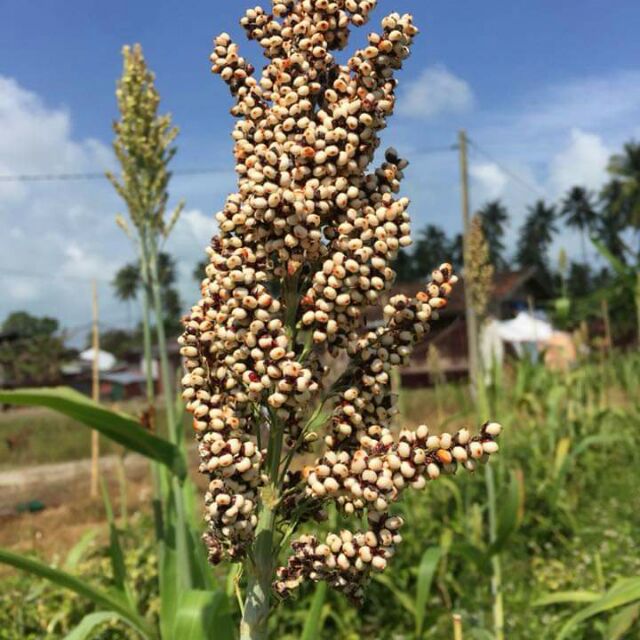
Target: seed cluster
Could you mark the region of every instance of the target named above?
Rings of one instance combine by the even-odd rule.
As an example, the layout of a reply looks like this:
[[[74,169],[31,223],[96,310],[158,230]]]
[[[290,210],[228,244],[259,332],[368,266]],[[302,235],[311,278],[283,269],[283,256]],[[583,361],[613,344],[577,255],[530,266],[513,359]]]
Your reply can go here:
[[[398,531],[404,522],[400,516],[382,517],[372,514],[369,519],[370,530],[353,534],[347,530],[329,534],[321,544],[314,535],[304,535],[292,544],[293,552],[288,561],[287,566],[278,568],[274,589],[281,597],[285,597],[302,584],[305,579],[316,581],[325,580],[334,588],[341,591],[354,602],[359,603],[362,599],[367,578],[372,571],[382,571],[386,568],[388,559],[393,556],[395,545],[401,542],[402,538]]]
[[[325,580],[357,601],[372,570],[383,570],[400,538],[402,520],[388,511],[406,485],[419,488],[442,473],[453,473],[459,464],[469,469],[497,449],[498,424],[488,423],[474,439],[464,428],[456,434],[430,435],[426,426],[394,435],[389,427],[396,412],[390,381],[392,368],[407,362],[414,344],[427,333],[456,282],[451,266],[443,263],[416,297],[394,296],[384,306],[384,324],[374,331],[366,331],[366,308],[384,302],[395,277],[392,265],[399,249],[410,244],[408,199],[398,195],[407,163],[394,148],[388,149],[380,166],[371,170],[381,133],[394,109],[397,72],[417,32],[410,15],[391,14],[344,65],[337,62],[333,53],[347,46],[350,27],[365,24],[376,0],[274,0],[271,13],[260,7],[249,9],[240,21],[248,37],[260,44],[268,61],[259,77],[227,33],[215,38],[211,69],[227,83],[235,100],[231,112],[238,119],[232,134],[239,185],[216,215],[220,231],[211,242],[201,298],[188,316],[180,343],[186,369],[183,394],[199,442],[200,470],[210,478],[206,496],[207,544],[211,561],[243,559],[254,541],[259,511],[268,502],[275,510],[276,525],[292,529],[305,520],[322,517],[326,504],[333,502],[346,514],[365,514],[368,525],[366,532],[330,534],[323,543],[306,534],[294,541],[288,564],[278,570],[274,589],[284,597],[305,579]],[[291,462],[316,441],[316,429],[325,426],[324,453],[309,468],[291,468]],[[350,363],[334,383],[328,384],[327,356],[346,355]],[[325,404],[332,407],[324,425],[317,421]]]

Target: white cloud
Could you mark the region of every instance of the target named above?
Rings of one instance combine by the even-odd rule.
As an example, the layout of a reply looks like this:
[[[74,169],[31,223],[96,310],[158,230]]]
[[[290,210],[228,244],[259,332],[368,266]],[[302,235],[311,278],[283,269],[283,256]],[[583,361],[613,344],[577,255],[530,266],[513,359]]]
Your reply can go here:
[[[216,229],[217,224],[213,216],[208,216],[198,209],[190,209],[183,212],[181,216],[193,238],[195,240],[205,246],[209,241]]]
[[[492,200],[497,199],[503,196],[508,182],[508,177],[499,166],[491,162],[477,163],[471,164],[469,172],[475,183],[474,185],[480,190],[480,195],[479,200]]]
[[[106,181],[25,182],[0,182],[0,257],[0,322],[12,310],[25,309],[32,313],[54,315],[67,327],[83,326],[74,333],[74,341],[81,344],[91,312],[91,279],[98,281],[101,320],[108,326],[129,325],[136,320],[131,315],[132,307],[116,300],[110,283],[116,270],[126,263],[135,260],[134,250],[114,221],[116,212],[123,211],[123,204]],[[40,96],[26,89],[13,79],[0,76],[0,175],[50,173],[73,173],[94,172],[115,166],[110,146],[91,138],[81,139],[74,135],[71,115],[66,109],[48,106]],[[192,206],[184,212],[174,230],[166,248],[176,259],[178,266],[178,286],[186,309],[197,297],[197,286],[191,275],[195,264],[204,257],[206,247],[216,228],[215,218]],[[221,204],[224,195],[233,185],[234,175],[232,170],[210,176],[175,178],[171,188],[177,197]],[[134,304],[133,311],[137,318],[138,311]]]
[[[490,199],[499,197],[507,207],[512,217],[506,241],[513,251],[518,230],[525,218],[528,206],[541,197],[555,204],[569,187],[580,184],[596,192],[607,178],[606,168],[610,155],[620,149],[625,141],[640,137],[640,68],[628,70],[613,70],[598,76],[588,75],[571,78],[550,85],[532,86],[526,94],[510,96],[506,84],[500,101],[490,107],[475,108],[465,123],[469,136],[475,144],[470,147],[471,201],[473,211]],[[443,225],[451,234],[460,230],[458,174],[457,157],[453,153],[420,155],[419,148],[436,144],[451,145],[455,138],[455,130],[443,131],[442,123],[425,121],[419,129],[405,117],[394,127],[395,143],[412,161],[405,186],[413,199],[412,213],[416,229],[428,222]],[[580,257],[580,242],[578,233],[561,225],[561,230],[549,255],[555,257],[561,245],[574,257]],[[496,161],[487,161],[487,153]]]
[[[40,287],[38,283],[32,280],[34,279],[17,276],[8,281],[3,287],[9,296],[16,301],[23,302],[30,302],[37,299],[37,298],[40,293]]]
[[[0,321],[11,311],[22,308],[31,312],[56,316],[67,326],[84,325],[90,316],[91,302],[90,280],[95,277],[100,283],[101,313],[107,322],[123,313],[112,297],[109,282],[117,266],[131,259],[131,249],[114,223],[114,213],[121,207],[111,187],[105,182],[96,181],[32,182],[2,181],[0,185],[0,226],[7,231],[0,235],[0,275],[3,294],[0,298]],[[113,165],[112,152],[108,146],[94,139],[79,139],[73,136],[71,116],[64,108],[51,108],[36,94],[24,88],[13,79],[0,76],[0,175],[96,172]]]
[[[400,97],[397,108],[397,113],[401,116],[419,119],[429,119],[445,113],[458,113],[470,110],[474,103],[473,93],[468,83],[447,70],[444,66],[434,65],[425,69],[417,79],[407,84]]]
[[[618,71],[600,76],[587,76],[556,84],[532,95],[526,115],[527,123],[536,130],[565,130],[570,127],[608,131],[618,130],[622,123],[627,129],[640,107],[640,70],[633,69]]]
[[[607,178],[607,166],[612,150],[605,145],[601,136],[578,129],[572,129],[569,144],[551,159],[549,173],[549,182],[550,190],[558,196],[574,185],[585,185],[594,190],[600,188]]]

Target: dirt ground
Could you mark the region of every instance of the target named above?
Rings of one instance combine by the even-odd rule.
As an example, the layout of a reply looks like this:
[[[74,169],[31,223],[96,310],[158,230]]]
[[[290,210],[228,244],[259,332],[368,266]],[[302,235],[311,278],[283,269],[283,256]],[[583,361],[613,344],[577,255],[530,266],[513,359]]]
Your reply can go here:
[[[85,532],[98,527],[98,539],[107,536],[105,511],[101,496],[90,498],[90,477],[88,460],[57,465],[45,465],[40,467],[0,473],[0,546],[16,551],[37,551],[39,556],[50,561],[64,554],[74,546]],[[130,456],[125,465],[127,481],[127,510],[130,515],[139,510],[150,510],[151,490],[147,463],[137,456]],[[110,456],[101,460],[102,471],[108,486],[115,513],[119,513],[120,487],[115,456]],[[19,513],[18,509],[35,499],[45,507],[40,511]],[[49,479],[44,483],[41,476],[45,476]]]

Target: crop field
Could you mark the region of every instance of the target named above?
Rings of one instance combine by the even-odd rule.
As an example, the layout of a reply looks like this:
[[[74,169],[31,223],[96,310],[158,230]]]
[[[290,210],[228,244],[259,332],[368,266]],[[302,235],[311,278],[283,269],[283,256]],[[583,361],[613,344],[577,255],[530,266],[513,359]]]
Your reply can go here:
[[[521,364],[507,371],[502,386],[491,394],[505,426],[501,455],[493,461],[500,539],[492,550],[487,534],[487,496],[484,470],[452,480],[444,478],[412,496],[400,508],[406,522],[402,544],[393,560],[393,574],[376,577],[369,589],[369,597],[362,609],[353,609],[342,598],[327,592],[320,614],[321,638],[452,638],[452,614],[460,614],[465,638],[488,638],[493,600],[491,591],[492,557],[500,558],[507,638],[553,638],[570,618],[624,582],[635,580],[636,597],[610,613],[607,606],[572,629],[567,638],[636,638],[639,611],[637,533],[640,529],[639,461],[640,407],[636,383],[640,374],[640,358],[634,354],[614,354],[605,362],[586,362],[568,374],[552,374],[540,367]],[[36,579],[3,569],[0,602],[2,638],[62,638],[92,609],[81,597],[63,593]],[[93,519],[66,538],[68,547],[35,546],[37,554],[107,588],[113,581],[103,507],[92,506]],[[160,603],[156,586],[151,508],[131,495],[129,506],[137,515],[119,519],[127,565],[136,599],[152,618]],[[444,414],[463,424],[473,411],[465,386],[450,384],[434,389],[402,390],[403,422],[418,424],[429,414],[434,431],[443,426],[435,421],[436,393]],[[28,422],[36,429],[55,428],[57,447],[44,454],[39,448],[24,454],[30,462],[67,458],[74,453],[72,442],[88,446],[83,429],[67,419],[51,419],[52,413],[38,410]],[[316,592],[307,586],[296,599],[287,601],[271,622],[280,638],[299,638]],[[47,518],[43,536],[68,525],[69,512],[48,515],[44,513],[21,518]],[[109,639],[136,637],[115,622],[95,637]],[[3,427],[29,418],[13,410],[3,416]],[[220,574],[233,601],[233,569],[228,576]],[[121,494],[116,489],[113,494],[117,514]],[[12,539],[16,548],[25,549],[24,541]]]

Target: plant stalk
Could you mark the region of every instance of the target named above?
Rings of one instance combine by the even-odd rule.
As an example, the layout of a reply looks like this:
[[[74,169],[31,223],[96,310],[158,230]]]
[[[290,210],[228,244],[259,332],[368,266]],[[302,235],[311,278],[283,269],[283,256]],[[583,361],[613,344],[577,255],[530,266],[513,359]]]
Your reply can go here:
[[[155,429],[153,421],[155,414],[155,388],[153,372],[152,345],[151,320],[151,286],[147,253],[146,248],[146,231],[141,229],[141,234],[139,252],[140,268],[142,283],[142,315],[143,349],[145,368],[147,407],[149,412],[150,428]],[[164,522],[162,500],[162,472],[157,462],[153,462],[151,466],[153,483],[153,509],[156,540],[164,540]]]
[[[167,422],[169,440],[174,444],[179,446],[174,409],[171,392],[172,388],[164,323],[164,314],[158,264],[158,252],[155,238],[149,237],[145,247],[147,253],[152,299],[154,310],[160,365],[160,371]],[[188,536],[188,524],[182,487],[178,479],[172,475],[171,482],[177,520],[176,533],[176,548],[179,559],[178,566],[180,570],[179,580],[182,588],[191,589],[194,583],[189,551]]]
[[[143,348],[145,368],[146,386],[146,393],[150,410],[154,405],[154,399],[155,393],[152,366],[152,348],[151,325],[150,311],[151,305],[151,288],[148,259],[146,249],[146,240],[144,236],[141,240],[140,255],[140,270],[142,282],[142,317],[143,339]]]
[[[274,539],[276,511],[280,493],[279,474],[283,440],[283,431],[275,417],[271,422],[267,455],[269,470],[270,483],[262,492],[261,509],[256,530],[256,536],[253,548],[253,563],[250,571],[244,608],[240,626],[240,640],[265,640],[268,636],[268,621],[271,605],[271,593],[275,561],[274,554]]]
[[[494,633],[495,640],[504,640],[504,607],[502,585],[502,580],[501,561],[499,553],[494,553],[491,558],[492,575],[491,576],[491,591],[493,603],[492,607],[493,611]],[[494,474],[492,466],[489,462],[485,467],[485,479],[487,494],[489,522],[489,534],[491,545],[497,540],[497,510],[495,484]]]

